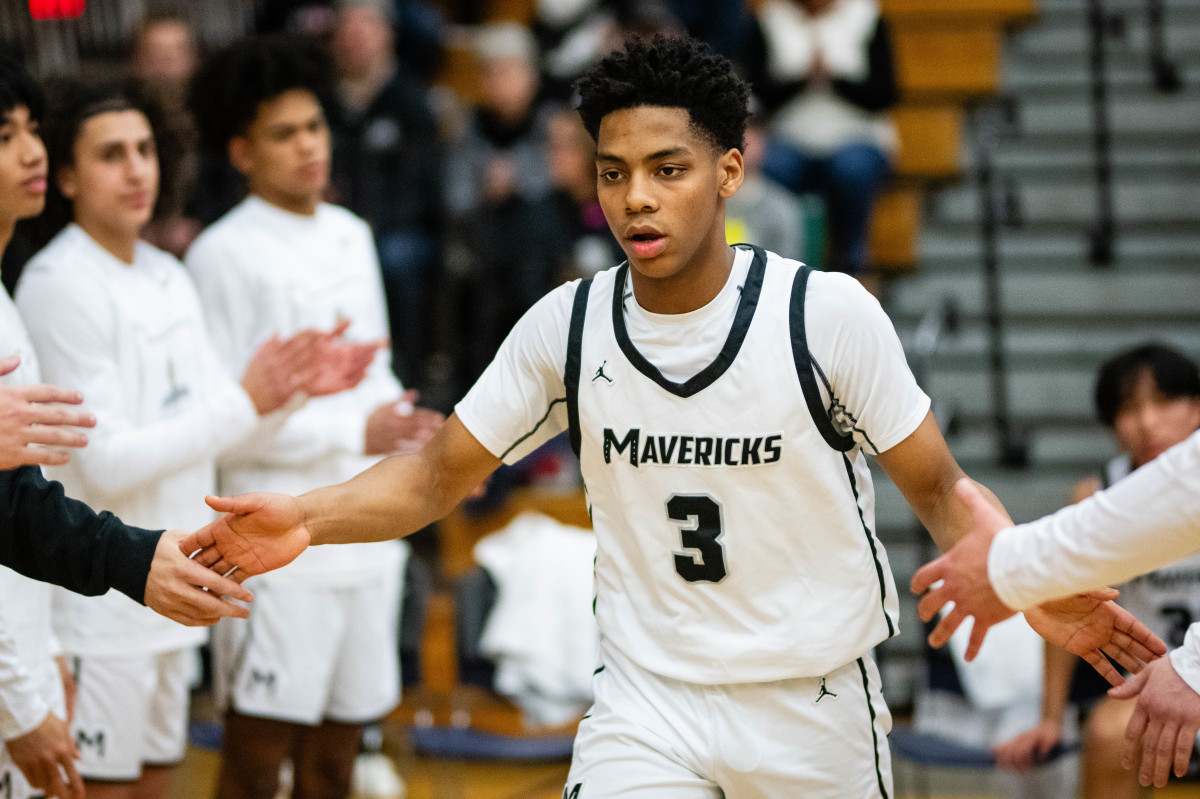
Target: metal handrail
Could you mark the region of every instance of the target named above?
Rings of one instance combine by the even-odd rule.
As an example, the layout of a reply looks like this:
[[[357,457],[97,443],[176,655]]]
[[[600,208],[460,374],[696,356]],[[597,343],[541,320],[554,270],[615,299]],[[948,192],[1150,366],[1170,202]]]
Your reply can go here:
[[[1115,237],[1115,217],[1112,178],[1111,134],[1106,67],[1106,41],[1111,21],[1102,0],[1088,0],[1089,54],[1093,127],[1093,146],[1095,161],[1096,205],[1096,219],[1090,234],[1089,260],[1093,266],[1110,266],[1114,260]]]

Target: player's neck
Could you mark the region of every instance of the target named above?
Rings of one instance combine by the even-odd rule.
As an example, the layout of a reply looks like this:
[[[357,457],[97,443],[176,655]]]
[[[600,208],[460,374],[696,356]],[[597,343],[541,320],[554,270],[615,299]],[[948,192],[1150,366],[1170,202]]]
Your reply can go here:
[[[111,255],[125,264],[130,265],[134,264],[138,236],[136,232],[131,235],[129,231],[112,228],[92,220],[76,219],[76,223],[94,242]]]
[[[321,196],[290,195],[285,193],[263,190],[251,184],[250,193],[269,205],[290,213],[302,216],[314,216],[321,202]]]
[[[630,274],[637,303],[648,312],[659,314],[683,314],[702,308],[713,300],[723,289],[729,277],[735,257],[735,250],[724,242],[723,229],[720,238],[710,237],[709,242],[699,249],[690,262],[668,277],[650,278],[631,268]]]

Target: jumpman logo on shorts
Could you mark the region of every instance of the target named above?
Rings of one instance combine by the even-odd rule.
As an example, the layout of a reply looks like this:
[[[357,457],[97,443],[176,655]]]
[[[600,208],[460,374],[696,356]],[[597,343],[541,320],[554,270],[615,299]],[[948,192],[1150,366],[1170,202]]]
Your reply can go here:
[[[613,381],[604,371],[607,361],[606,359],[598,368],[591,382],[594,382],[599,379],[602,378],[611,384]]]
[[[827,689],[826,682],[826,678],[822,677],[818,695],[814,701],[814,704],[818,704],[826,696],[831,697],[836,700],[839,695]]]

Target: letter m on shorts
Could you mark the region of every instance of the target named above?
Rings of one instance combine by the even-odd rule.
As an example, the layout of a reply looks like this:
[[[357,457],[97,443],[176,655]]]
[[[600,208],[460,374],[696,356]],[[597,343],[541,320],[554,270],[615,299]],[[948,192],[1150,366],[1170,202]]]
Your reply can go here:
[[[583,786],[583,783],[578,783],[573,786],[569,786],[564,787],[563,795],[563,799],[580,799]]]
[[[105,733],[102,731],[97,732],[94,736],[90,736],[85,732],[81,730],[76,733],[76,741],[77,745],[81,750],[90,747],[94,748],[99,757],[104,757],[105,753]]]

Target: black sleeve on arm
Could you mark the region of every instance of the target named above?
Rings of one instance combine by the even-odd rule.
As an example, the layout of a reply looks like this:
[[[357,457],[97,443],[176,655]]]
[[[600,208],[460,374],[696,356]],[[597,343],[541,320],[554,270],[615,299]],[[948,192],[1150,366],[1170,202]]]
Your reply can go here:
[[[30,578],[55,584],[84,595],[100,595],[113,587],[141,603],[151,562],[162,531],[150,531],[126,525],[109,512],[96,513],[84,503],[66,497],[60,483],[45,480],[37,467],[23,467],[0,472],[0,563]]]
[[[844,99],[870,112],[883,111],[895,105],[899,97],[889,31],[886,21],[880,17],[868,46],[868,75],[863,81],[853,81],[837,78],[832,81],[832,89]]]

